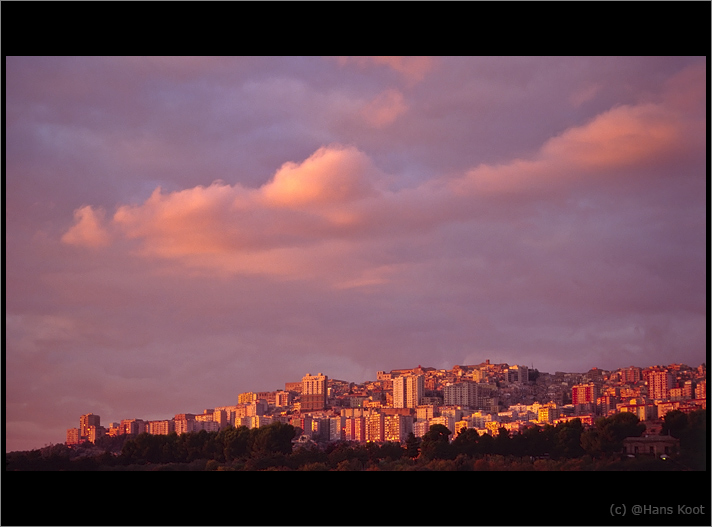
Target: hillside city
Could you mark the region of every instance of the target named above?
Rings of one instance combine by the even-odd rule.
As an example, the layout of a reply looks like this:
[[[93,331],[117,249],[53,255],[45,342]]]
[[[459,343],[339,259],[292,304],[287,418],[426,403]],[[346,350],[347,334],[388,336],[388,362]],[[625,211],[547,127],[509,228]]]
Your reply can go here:
[[[276,423],[291,424],[297,431],[292,444],[320,445],[343,441],[359,443],[405,443],[409,437],[423,438],[434,425],[443,425],[450,433],[451,442],[467,429],[495,437],[503,429],[513,436],[533,427],[555,426],[578,419],[586,429],[602,418],[622,413],[633,413],[645,426],[645,433],[625,444],[625,451],[632,456],[641,453],[663,456],[676,450],[676,439],[660,434],[665,414],[674,411],[687,413],[706,408],[706,364],[695,367],[679,364],[643,368],[633,366],[611,371],[593,368],[584,373],[546,373],[520,365],[492,364],[489,360],[477,365],[457,365],[448,370],[422,367],[377,372],[376,379],[359,384],[308,373],[300,380],[285,383],[284,390],[239,393],[236,404],[206,409],[201,413],[180,413],[171,418],[159,420],[129,418],[103,426],[98,415],[90,413],[79,417],[79,427],[67,429],[66,446],[95,443],[104,436],[168,435],[174,432],[178,435],[203,431],[215,432],[231,427],[259,428]]]

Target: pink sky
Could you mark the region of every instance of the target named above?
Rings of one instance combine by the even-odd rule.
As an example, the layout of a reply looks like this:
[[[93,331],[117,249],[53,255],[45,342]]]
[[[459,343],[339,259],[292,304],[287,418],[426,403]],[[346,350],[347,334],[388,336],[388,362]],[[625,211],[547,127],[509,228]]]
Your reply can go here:
[[[6,64],[6,450],[25,450],[63,441],[82,413],[100,414],[103,425],[126,418],[156,419],[235,403],[240,392],[280,389],[311,371],[358,382],[375,378],[376,371],[424,365],[440,368],[490,361],[533,366],[541,371],[581,371],[682,362],[695,367],[706,360],[706,146],[706,61],[704,57],[462,58],[435,57],[149,58],[8,57]]]

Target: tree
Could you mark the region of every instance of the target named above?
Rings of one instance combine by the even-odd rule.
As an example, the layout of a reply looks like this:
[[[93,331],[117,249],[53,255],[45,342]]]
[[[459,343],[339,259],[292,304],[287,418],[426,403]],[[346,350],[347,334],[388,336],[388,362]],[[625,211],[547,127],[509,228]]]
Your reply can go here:
[[[384,443],[380,445],[379,454],[380,459],[394,460],[398,460],[404,456],[406,452],[404,448],[402,448],[400,444],[396,442],[389,442]]]
[[[479,435],[477,431],[478,430],[465,428],[466,429],[461,430],[457,437],[453,441],[452,446],[458,454],[463,454],[469,457],[473,457],[478,453]]]
[[[645,425],[639,421],[638,417],[632,413],[626,412],[622,412],[612,416],[598,419],[595,424],[595,427],[582,433],[581,438],[581,445],[585,452],[595,456],[606,455],[621,451],[623,447],[623,440],[627,437],[638,437],[642,435],[645,430]]]
[[[252,454],[288,454],[292,452],[292,441],[296,433],[295,429],[292,425],[279,422],[257,428],[251,429],[251,439],[252,437],[251,450]]]
[[[556,426],[555,447],[554,449],[555,457],[574,458],[584,455],[584,450],[581,445],[581,436],[583,432],[583,425],[580,419],[574,419],[568,422],[562,423]]]
[[[457,456],[455,450],[451,446],[448,439],[452,432],[442,424],[436,424],[431,426],[429,431],[424,434],[421,445],[421,455],[426,459],[453,459]]]
[[[688,427],[688,419],[687,415],[679,410],[672,410],[663,416],[663,424],[661,432],[661,435],[669,435],[680,440],[681,433]]]
[[[416,437],[411,431],[406,440],[406,455],[411,458],[415,459],[419,456],[420,452],[421,439]]]
[[[250,429],[244,426],[236,427],[229,426],[219,432],[218,437],[221,440],[223,448],[223,454],[227,463],[239,458],[246,457],[249,453],[248,449],[250,438]]]
[[[509,455],[510,453],[511,440],[509,432],[506,428],[500,427],[498,430],[498,434],[494,441],[494,450],[496,454],[503,455]]]

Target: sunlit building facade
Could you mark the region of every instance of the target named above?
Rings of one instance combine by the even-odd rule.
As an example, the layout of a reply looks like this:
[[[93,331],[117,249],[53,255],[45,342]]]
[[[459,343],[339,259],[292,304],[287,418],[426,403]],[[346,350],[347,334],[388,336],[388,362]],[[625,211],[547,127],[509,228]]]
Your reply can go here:
[[[646,372],[645,373],[646,379],[648,386],[648,397],[653,400],[667,400],[670,396],[670,389],[674,387],[674,379],[672,374],[667,371],[651,370]]]
[[[302,379],[302,384],[300,400],[300,411],[307,411],[322,410],[326,408],[327,396],[327,385],[328,377],[320,373],[313,375],[307,373]]]
[[[393,379],[393,406],[396,408],[415,408],[420,404],[424,394],[424,375],[406,375],[397,377]]]
[[[81,438],[88,439],[89,435],[89,426],[100,426],[100,416],[91,413],[80,416],[80,426],[79,426]]]

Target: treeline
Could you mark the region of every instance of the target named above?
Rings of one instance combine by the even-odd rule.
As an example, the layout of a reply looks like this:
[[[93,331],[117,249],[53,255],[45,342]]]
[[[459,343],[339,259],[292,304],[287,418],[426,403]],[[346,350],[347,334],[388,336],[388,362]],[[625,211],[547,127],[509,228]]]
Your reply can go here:
[[[331,443],[322,448],[315,445],[291,447],[297,431],[292,425],[277,423],[258,428],[228,427],[218,432],[159,435],[141,434],[136,437],[105,438],[105,451],[96,455],[77,458],[77,451],[58,444],[48,450],[6,454],[6,470],[350,470],[672,470],[706,470],[706,414],[703,410],[686,414],[675,411],[665,416],[663,431],[680,439],[680,455],[671,463],[652,458],[630,459],[620,455],[624,438],[641,436],[646,428],[634,414],[622,413],[597,420],[595,426],[586,429],[578,419],[552,426],[533,426],[517,434],[511,434],[502,427],[494,437],[468,428],[450,442],[451,431],[441,425],[433,425],[421,439],[411,435],[405,443],[366,444],[343,442]]]

